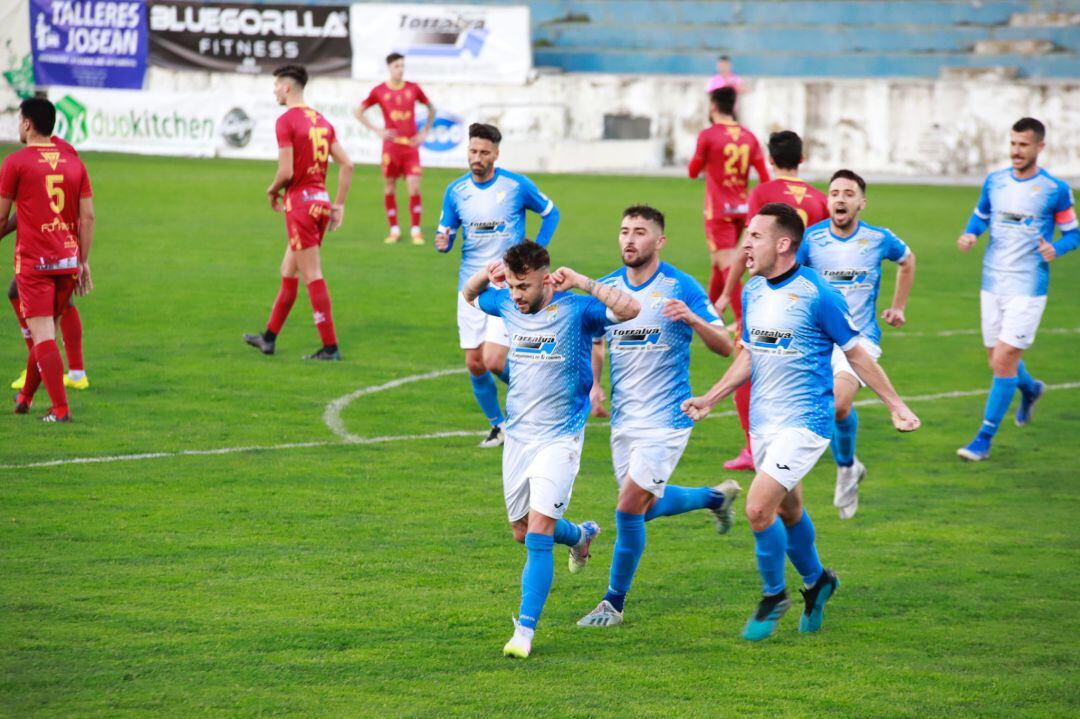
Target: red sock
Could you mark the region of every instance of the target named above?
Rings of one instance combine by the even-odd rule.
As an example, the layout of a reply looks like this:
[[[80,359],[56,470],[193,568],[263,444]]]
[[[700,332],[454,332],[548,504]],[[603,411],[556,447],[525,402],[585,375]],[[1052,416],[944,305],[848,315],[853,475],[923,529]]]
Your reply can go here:
[[[398,215],[396,197],[393,193],[388,195],[384,195],[385,210],[388,223],[391,228],[398,226]]]
[[[29,404],[32,400],[41,382],[41,377],[36,360],[36,354],[35,349],[32,345],[29,350],[26,371],[26,376],[23,388],[19,394],[19,401],[23,401]]]
[[[267,326],[267,330],[277,335],[281,330],[296,299],[298,292],[299,277],[282,277],[279,292],[275,300]]]
[[[65,388],[63,383],[64,367],[59,348],[54,339],[35,344],[34,353],[41,376],[52,403],[52,411],[58,418],[68,415],[68,407]]]
[[[741,277],[736,283],[731,298],[730,307],[733,313],[736,323],[742,320],[742,309],[741,296],[742,282]],[[725,273],[725,283],[727,278]]]
[[[318,279],[308,284],[307,288],[314,314],[314,321],[324,346],[333,346],[337,344],[332,317],[330,296],[324,279]]]
[[[721,295],[726,277],[726,272],[714,264],[712,268],[708,290],[708,297],[711,303],[715,303]]]
[[[735,391],[733,398],[740,424],[744,432],[746,440],[746,447],[750,449],[749,421],[751,385],[748,381]]]
[[[83,329],[79,313],[74,305],[69,304],[60,317],[60,326],[68,368],[69,370],[82,371],[84,367],[82,339],[83,339]]]
[[[421,215],[422,207],[421,196],[418,194],[409,198],[409,205],[411,224],[412,227],[420,227],[421,223]]]
[[[19,324],[25,341],[27,345],[28,350],[32,350],[33,346],[33,342],[27,325],[24,318],[22,317],[19,298],[17,296],[9,299]]]

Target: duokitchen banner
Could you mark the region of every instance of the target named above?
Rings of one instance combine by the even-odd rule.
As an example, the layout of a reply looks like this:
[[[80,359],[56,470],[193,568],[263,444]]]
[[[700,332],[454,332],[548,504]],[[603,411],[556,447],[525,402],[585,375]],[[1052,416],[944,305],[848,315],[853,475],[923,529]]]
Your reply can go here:
[[[174,2],[163,0],[150,0],[149,21],[151,37],[150,63],[168,68],[260,74],[270,73],[277,66],[288,63],[304,64],[312,76],[349,76],[352,65],[349,6],[345,5],[260,4],[219,2]]]
[[[40,86],[57,85],[125,89],[142,89],[145,77],[148,43],[145,1],[91,0],[76,3],[69,0],[31,0],[29,7],[30,35],[35,83]]]

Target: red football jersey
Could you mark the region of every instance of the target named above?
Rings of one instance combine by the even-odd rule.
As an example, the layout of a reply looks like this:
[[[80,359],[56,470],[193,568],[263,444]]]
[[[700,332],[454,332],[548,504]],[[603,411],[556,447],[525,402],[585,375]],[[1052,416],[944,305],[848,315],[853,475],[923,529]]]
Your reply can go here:
[[[395,89],[385,82],[373,88],[360,107],[362,112],[373,105],[379,105],[383,115],[385,128],[393,132],[393,138],[384,142],[384,146],[395,143],[409,144],[409,139],[417,134],[415,103],[430,104],[429,100],[418,84],[405,81],[400,88]]]
[[[78,268],[78,241],[79,200],[92,194],[89,178],[85,167],[79,158],[54,144],[28,146],[9,155],[0,167],[0,196],[14,200],[16,207],[17,230],[15,246],[15,274],[70,274]]]
[[[717,123],[699,134],[695,153],[688,168],[690,177],[697,178],[704,168],[706,175],[705,220],[711,220],[730,216],[743,217],[747,212],[747,191],[750,166],[755,169],[761,182],[767,181],[769,177],[763,154],[758,140],[750,131],[736,123]]]
[[[278,118],[276,125],[277,140],[279,148],[289,147],[293,148],[293,175],[287,189],[290,195],[302,190],[326,192],[326,178],[330,154],[330,148],[336,137],[334,128],[320,113],[306,106],[292,107]]]
[[[56,145],[62,152],[67,152],[77,157],[79,156],[78,152],[75,147],[65,140],[57,136],[53,135],[50,139],[52,143]]]
[[[827,195],[803,180],[796,178],[779,176],[773,180],[758,184],[750,193],[748,203],[748,219],[753,217],[763,205],[773,202],[785,203],[797,210],[807,228],[823,220],[828,218]]]

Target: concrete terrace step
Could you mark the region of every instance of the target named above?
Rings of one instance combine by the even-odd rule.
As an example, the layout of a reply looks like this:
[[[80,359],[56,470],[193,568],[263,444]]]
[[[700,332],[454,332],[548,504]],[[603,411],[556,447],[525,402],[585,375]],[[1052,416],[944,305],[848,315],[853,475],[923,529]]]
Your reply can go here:
[[[905,51],[971,51],[981,41],[1017,42],[1033,40],[1050,42],[1055,47],[1080,50],[1080,33],[1070,27],[1000,27],[900,26],[878,25],[862,27],[816,27],[801,25],[776,25],[767,27],[726,24],[665,24],[644,26],[624,23],[602,25],[565,23],[536,28],[533,41],[537,47],[598,48],[656,50],[722,50],[733,54],[758,51],[767,48],[782,48],[787,51],[815,50],[900,52]]]

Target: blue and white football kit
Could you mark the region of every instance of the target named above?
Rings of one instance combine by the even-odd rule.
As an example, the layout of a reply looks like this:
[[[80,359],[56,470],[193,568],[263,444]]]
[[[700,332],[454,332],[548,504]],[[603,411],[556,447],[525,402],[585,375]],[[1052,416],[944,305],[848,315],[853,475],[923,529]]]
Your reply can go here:
[[[536,242],[547,246],[558,224],[559,212],[553,203],[528,177],[497,168],[492,179],[484,183],[477,183],[469,172],[450,183],[445,194],[437,232],[449,235],[450,243],[444,252],[451,252],[459,227],[462,232],[462,257],[458,281],[458,321],[460,345],[463,349],[476,348],[486,341],[508,346],[505,330],[499,318],[490,318],[466,303],[459,293],[468,279],[491,262],[501,258],[508,249],[524,240],[526,229],[526,210],[534,212],[544,218]]]
[[[984,183],[978,203],[965,231],[978,236],[989,228],[989,241],[984,254],[980,297],[984,346],[993,347],[999,340],[1017,348],[1026,349],[1032,345],[1045,306],[1049,283],[1049,265],[1039,253],[1040,240],[1052,241],[1055,224],[1063,235],[1054,245],[1058,257],[1074,250],[1080,242],[1072,192],[1068,185],[1041,169],[1034,177],[1018,181],[1009,168],[990,173]]]
[[[849,237],[839,237],[832,232],[830,220],[826,220],[807,229],[796,256],[800,263],[815,270],[844,296],[853,324],[859,332],[865,348],[877,360],[881,355],[880,341],[881,330],[877,320],[877,303],[882,275],[882,265],[885,260],[903,264],[910,255],[910,248],[888,229],[873,226],[861,221]],[[858,378],[839,347],[834,347],[831,360],[834,376],[844,371]]]
[[[522,597],[517,625],[534,631],[549,592],[553,575],[552,544],[576,545],[585,529],[563,519],[579,467],[592,383],[591,344],[615,319],[608,308],[593,297],[556,292],[548,304],[535,314],[524,314],[518,309],[507,289],[488,288],[477,299],[475,305],[486,314],[504,319],[509,337],[510,384],[507,399],[506,439],[503,448],[503,484],[508,519],[512,522],[524,519],[532,511],[557,520],[553,536],[530,532],[525,535],[527,558],[522,577]]]
[[[641,285],[630,284],[625,267],[602,278],[600,282],[610,285],[634,297],[642,308],[636,318],[607,328],[605,339],[610,360],[612,417],[611,448],[616,479],[620,484],[628,474],[640,487],[660,498],[688,442],[693,421],[682,412],[681,403],[692,396],[689,378],[690,347],[694,332],[686,323],[669,319],[663,315],[663,307],[671,300],[683,301],[692,312],[711,324],[723,326],[704,290],[695,279],[666,263],[660,263],[656,273]]]
[[[813,270],[796,264],[791,270],[771,280],[757,275],[744,286],[743,297],[744,314],[742,341],[751,358],[751,392],[750,435],[756,468],[791,491],[810,470],[827,447],[834,420],[833,378],[830,359],[834,344],[848,351],[858,342],[858,333],[852,325],[843,296]],[[765,529],[754,532],[756,557],[765,597],[778,597],[785,592],[785,556],[790,559],[807,587],[814,587],[825,573],[816,550],[816,531],[806,510],[797,522],[787,527],[778,517]],[[742,636],[755,641],[770,636],[785,606],[781,606],[778,615],[752,616]],[[815,627],[800,621],[800,631],[817,631]]]
[[[965,232],[978,236],[989,228],[989,241],[984,254],[980,298],[982,335],[985,348],[994,348],[999,341],[1023,351],[1032,345],[1046,304],[1049,284],[1049,265],[1039,253],[1041,241],[1052,242],[1055,224],[1062,234],[1053,245],[1057,258],[1075,249],[1080,243],[1072,190],[1067,184],[1041,169],[1031,178],[1018,180],[1011,169],[1002,169],[988,175]],[[1043,384],[1030,375],[1024,362],[1019,361],[1016,377],[994,377],[984,413],[984,421],[975,439],[957,452],[964,459],[978,461],[988,457],[991,443],[1018,388],[1021,393],[1021,403],[1016,415],[1017,425],[1024,425],[1030,420],[1034,404],[1042,394]]]
[[[744,315],[742,341],[752,360],[750,425],[751,443],[756,467],[790,490],[808,473],[828,445],[834,425],[833,377],[830,360],[834,344],[846,352],[854,346],[860,336],[851,321],[842,295],[812,269],[797,265],[797,270],[776,282],[757,275],[748,282],[743,291]]]

